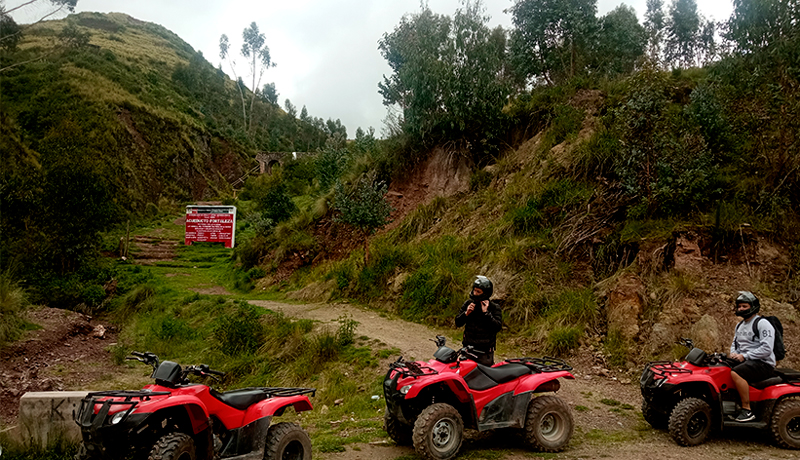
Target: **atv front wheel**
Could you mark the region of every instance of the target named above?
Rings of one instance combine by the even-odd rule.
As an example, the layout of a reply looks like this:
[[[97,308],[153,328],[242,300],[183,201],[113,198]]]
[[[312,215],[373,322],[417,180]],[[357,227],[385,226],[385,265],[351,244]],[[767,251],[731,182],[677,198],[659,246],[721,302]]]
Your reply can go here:
[[[387,412],[384,415],[384,429],[392,440],[398,445],[401,446],[411,445],[413,443],[412,434],[413,427],[401,422],[395,417]]]
[[[192,438],[184,433],[170,433],[160,438],[153,447],[149,453],[148,460],[196,460],[195,446]]]
[[[677,444],[684,446],[695,446],[703,443],[706,439],[710,429],[712,420],[711,409],[708,403],[698,398],[686,398],[679,402],[673,410],[669,420],[669,430],[670,434]]]
[[[524,430],[525,441],[534,449],[544,452],[557,452],[563,450],[572,436],[574,427],[571,411],[564,401],[555,396],[548,395],[538,397],[532,400],[527,411]]]
[[[265,460],[311,460],[311,441],[309,436],[306,431],[296,424],[292,423],[283,422],[271,426],[268,431],[265,449]]]
[[[421,456],[430,460],[447,460],[457,455],[463,440],[463,422],[461,416],[454,407],[444,403],[436,403],[423,410],[416,420],[413,430],[413,444],[416,452]]]
[[[773,414],[770,425],[770,429],[776,444],[783,448],[794,449],[800,449],[800,400],[796,399],[788,399],[780,402],[777,406]]]

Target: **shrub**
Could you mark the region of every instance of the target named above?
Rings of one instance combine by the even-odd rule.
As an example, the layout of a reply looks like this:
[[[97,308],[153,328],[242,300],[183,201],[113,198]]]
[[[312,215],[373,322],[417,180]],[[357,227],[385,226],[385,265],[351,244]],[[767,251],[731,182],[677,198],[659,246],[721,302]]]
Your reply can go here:
[[[265,331],[260,321],[260,316],[257,307],[243,302],[236,302],[234,311],[225,313],[214,322],[213,329],[213,335],[219,345],[221,351],[227,355],[232,356],[244,353],[249,354],[254,353],[264,343]]]
[[[573,326],[558,326],[553,329],[548,336],[547,345],[549,351],[558,355],[564,354],[578,347],[579,343],[584,331],[583,326],[579,325],[575,325]]]

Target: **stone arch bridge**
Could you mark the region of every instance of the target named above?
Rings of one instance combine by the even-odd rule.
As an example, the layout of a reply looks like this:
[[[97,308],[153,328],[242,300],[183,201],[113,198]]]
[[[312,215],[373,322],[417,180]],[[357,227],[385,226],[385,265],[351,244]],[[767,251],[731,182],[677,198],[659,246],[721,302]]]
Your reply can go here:
[[[315,155],[315,152],[258,152],[255,159],[259,164],[250,170],[241,177],[231,183],[233,188],[240,187],[251,174],[271,174],[272,168],[276,165],[283,167],[285,163],[291,159],[298,159],[303,157]]]

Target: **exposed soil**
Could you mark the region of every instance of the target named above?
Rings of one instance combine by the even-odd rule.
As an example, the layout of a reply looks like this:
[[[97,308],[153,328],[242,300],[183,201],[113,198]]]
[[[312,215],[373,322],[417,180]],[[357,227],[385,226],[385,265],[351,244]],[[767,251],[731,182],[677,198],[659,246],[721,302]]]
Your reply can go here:
[[[12,424],[18,413],[20,397],[26,392],[66,390],[85,387],[89,383],[99,380],[111,372],[111,366],[94,364],[110,364],[111,358],[107,348],[116,342],[117,332],[114,326],[75,312],[50,308],[40,308],[27,311],[27,320],[43,329],[27,331],[22,339],[0,350],[0,425]]]

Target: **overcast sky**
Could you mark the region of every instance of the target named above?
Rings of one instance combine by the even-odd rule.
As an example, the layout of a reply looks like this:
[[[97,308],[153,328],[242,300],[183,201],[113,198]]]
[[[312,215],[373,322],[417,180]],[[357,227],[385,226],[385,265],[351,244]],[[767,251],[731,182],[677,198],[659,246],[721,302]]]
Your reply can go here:
[[[79,0],[75,11],[122,12],[138,19],[159,24],[176,33],[215,66],[219,65],[219,37],[226,33],[231,41],[231,53],[242,65],[245,61],[240,55],[242,30],[255,21],[266,38],[273,61],[278,65],[265,73],[261,84],[275,82],[281,107],[287,97],[300,110],[305,104],[311,117],[338,119],[347,127],[348,137],[353,138],[357,127],[374,127],[379,136],[388,110],[383,104],[377,85],[391,71],[378,50],[378,42],[385,33],[393,31],[403,15],[420,11],[420,2],[416,0],[264,0],[257,1],[228,0]],[[732,0],[697,0],[699,12],[708,19],[726,20],[732,12]],[[513,5],[513,0],[483,0],[486,11],[491,17],[490,25],[511,29],[511,18],[503,11]],[[622,3],[633,6],[642,22],[647,0],[598,0],[598,16],[602,16]],[[436,13],[452,16],[461,3],[457,0],[428,0],[429,7]],[[20,22],[31,22],[39,12],[30,8],[25,12],[14,16]],[[245,66],[240,65],[236,72],[247,83],[251,81]],[[19,4],[23,0],[7,0],[7,8]],[[231,74],[226,63],[222,69]]]

